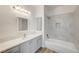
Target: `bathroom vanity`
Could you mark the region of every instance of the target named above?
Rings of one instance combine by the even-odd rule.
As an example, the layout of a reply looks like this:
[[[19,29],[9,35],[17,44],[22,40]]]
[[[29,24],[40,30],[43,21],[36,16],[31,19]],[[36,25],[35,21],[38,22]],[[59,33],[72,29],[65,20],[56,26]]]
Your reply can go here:
[[[37,51],[42,45],[42,34],[40,32],[36,32],[31,34],[24,36],[26,37],[21,37],[11,40],[0,43],[0,52],[3,53],[32,53]]]
[[[28,8],[24,8],[23,6],[10,6],[11,10],[11,12],[14,14],[11,16],[15,16],[14,17],[12,20],[15,22],[13,24],[13,21],[11,25],[13,26],[10,26],[11,27],[13,31],[8,34],[10,35],[7,34],[4,36],[0,38],[0,52],[3,53],[32,53],[37,51],[42,45],[42,17],[41,16],[34,18],[32,17],[35,17],[30,9],[26,10]],[[10,29],[10,28],[7,30],[4,31],[7,32],[8,31],[9,33]],[[16,33],[20,33],[18,34],[16,36]],[[10,25],[7,26],[5,27],[9,27],[9,26]],[[10,22],[11,20],[11,19],[9,20]]]

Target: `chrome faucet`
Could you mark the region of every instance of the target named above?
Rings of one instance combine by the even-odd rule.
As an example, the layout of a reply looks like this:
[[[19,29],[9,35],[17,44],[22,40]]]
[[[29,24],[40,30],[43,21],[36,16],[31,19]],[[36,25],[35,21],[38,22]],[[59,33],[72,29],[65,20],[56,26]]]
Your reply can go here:
[[[26,35],[24,32],[24,37],[25,39]]]

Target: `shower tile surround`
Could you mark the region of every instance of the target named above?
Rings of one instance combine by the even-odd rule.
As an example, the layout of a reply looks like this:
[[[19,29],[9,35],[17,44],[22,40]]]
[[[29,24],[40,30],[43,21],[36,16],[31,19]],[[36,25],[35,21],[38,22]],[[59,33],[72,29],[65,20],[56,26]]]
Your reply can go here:
[[[77,50],[79,51],[79,38],[78,40],[79,36],[79,6],[77,6],[76,10],[75,8],[73,12],[70,11],[70,12],[59,14],[55,14],[53,10],[57,7],[58,6],[52,6],[52,8],[48,8],[49,7],[45,6],[44,13],[46,14],[44,15],[45,19],[44,17],[45,21],[44,19],[45,23],[44,26],[45,24],[45,29],[44,33],[45,37],[44,35],[45,40],[50,40],[48,39],[54,40],[58,40],[70,43],[74,44]],[[57,13],[59,11],[58,9]],[[59,46],[61,44],[60,42]],[[70,9],[71,10],[74,8]],[[49,9],[53,9],[51,10]],[[65,11],[67,11],[66,9]],[[47,36],[48,34],[48,38]],[[60,48],[61,50],[61,47]]]
[[[74,28],[74,34],[75,38],[74,41],[76,48],[77,46],[78,52],[79,50],[79,6],[74,13],[74,20],[75,18],[74,22],[74,26],[73,24]]]
[[[45,33],[44,34],[45,35],[45,39],[49,39],[47,38],[47,33],[50,39],[51,38],[51,39],[58,39],[59,40],[67,41],[67,42],[74,42],[74,39],[75,39],[75,31],[74,30],[75,30],[75,25],[77,24],[75,23],[75,17],[76,15],[74,16],[76,10],[75,9],[78,6],[70,6],[71,8],[69,8],[69,10],[66,10],[67,8],[65,10],[63,9],[64,7],[69,7],[69,6],[64,6],[64,7],[60,5],[56,5],[54,6],[54,5],[47,6],[46,4],[45,9],[44,9],[44,13],[46,14],[44,16],[45,18],[44,19],[45,19],[44,21],[45,21],[45,24],[44,25],[45,25],[45,31],[44,31]],[[74,11],[73,12],[71,12],[74,9]],[[56,11],[59,13],[56,13]],[[73,7],[73,8],[72,8]],[[60,8],[60,9],[59,8]],[[55,10],[56,9],[56,10]],[[62,10],[62,11],[61,11]],[[78,10],[77,10],[78,11]]]
[[[74,38],[74,29],[73,31],[74,26],[72,25],[74,25],[74,21],[72,20],[74,20],[73,15],[73,13],[67,13],[69,14],[65,14],[53,16],[52,15],[50,19],[48,19],[48,24],[47,28],[48,26],[47,32],[50,38],[61,40],[68,41],[69,42],[73,42]]]

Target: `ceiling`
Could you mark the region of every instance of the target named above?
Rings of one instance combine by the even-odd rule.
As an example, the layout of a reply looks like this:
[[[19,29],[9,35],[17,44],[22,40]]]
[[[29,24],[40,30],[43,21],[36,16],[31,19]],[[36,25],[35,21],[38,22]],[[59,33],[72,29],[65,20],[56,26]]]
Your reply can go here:
[[[47,14],[55,15],[59,15],[60,14],[73,12],[77,9],[78,6],[76,5],[47,5],[45,6],[46,12]],[[51,14],[51,13],[52,13],[53,14]]]

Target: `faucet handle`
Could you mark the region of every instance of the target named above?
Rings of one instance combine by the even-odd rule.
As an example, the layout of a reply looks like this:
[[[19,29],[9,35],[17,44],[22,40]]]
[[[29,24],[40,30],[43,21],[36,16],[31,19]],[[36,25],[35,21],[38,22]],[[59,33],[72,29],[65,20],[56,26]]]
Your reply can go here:
[[[50,35],[46,34],[47,38],[49,38],[49,36]]]

